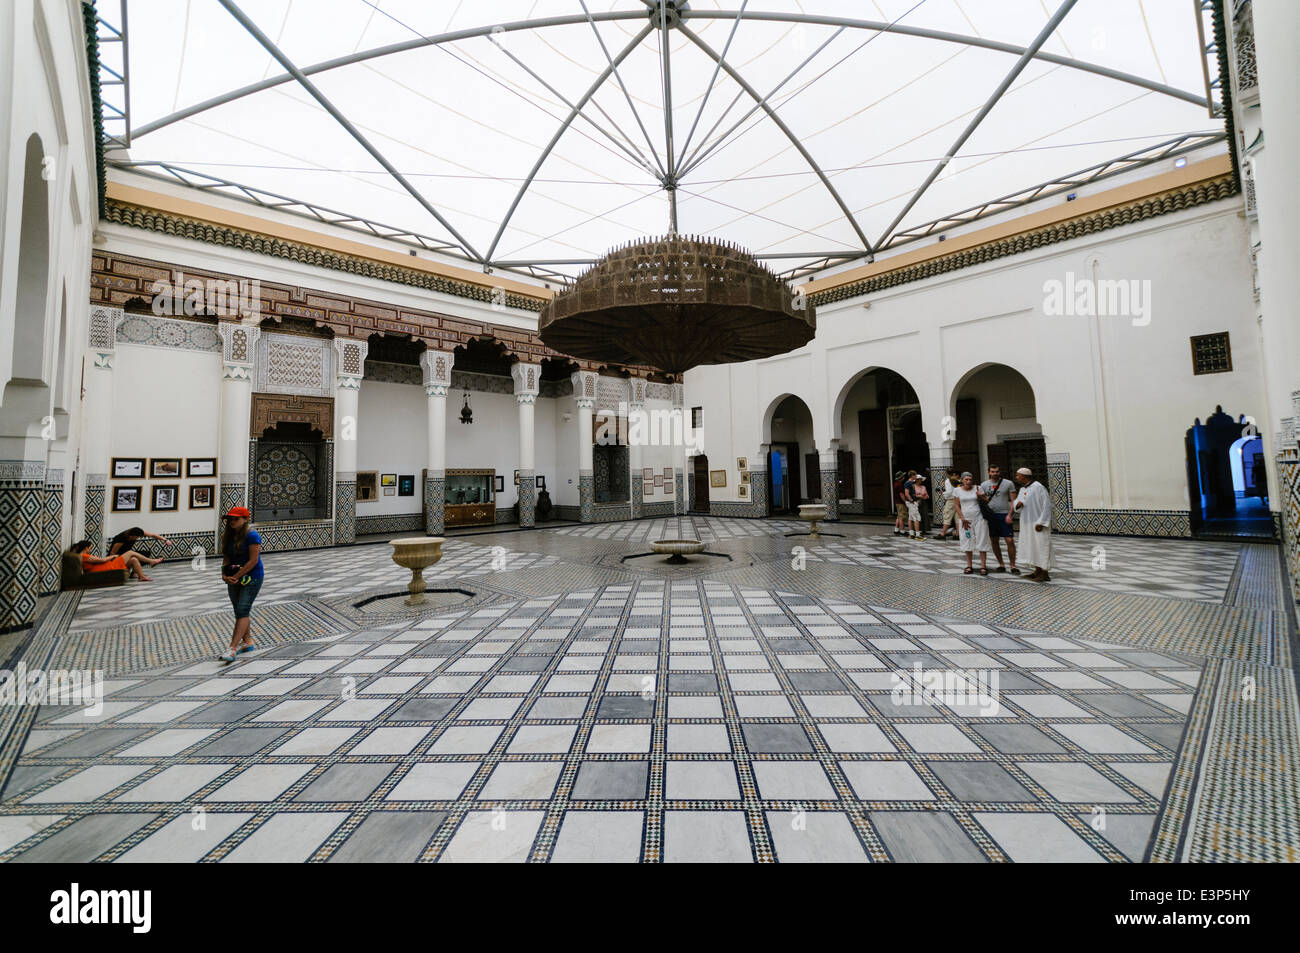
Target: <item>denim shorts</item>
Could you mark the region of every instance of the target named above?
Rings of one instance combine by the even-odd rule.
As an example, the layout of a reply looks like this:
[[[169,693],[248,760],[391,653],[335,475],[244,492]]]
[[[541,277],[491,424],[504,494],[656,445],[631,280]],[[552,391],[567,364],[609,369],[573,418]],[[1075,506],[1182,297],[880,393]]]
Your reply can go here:
[[[252,605],[262,585],[263,579],[251,579],[247,585],[228,585],[228,591],[236,619],[246,618],[250,615]]]

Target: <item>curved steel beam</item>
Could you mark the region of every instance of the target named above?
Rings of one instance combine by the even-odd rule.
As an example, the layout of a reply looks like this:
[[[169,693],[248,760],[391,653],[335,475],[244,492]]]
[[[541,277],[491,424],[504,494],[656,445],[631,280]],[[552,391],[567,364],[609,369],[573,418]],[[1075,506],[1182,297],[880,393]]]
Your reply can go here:
[[[574,105],[568,115],[539,156],[527,177],[520,186],[488,249],[485,261],[489,261],[517,207],[531,185],[538,172],[560,139],[584,106],[614,72],[619,64],[624,61],[655,27],[648,23],[612,60]]]
[[[309,76],[380,57],[430,46],[436,46],[461,40],[531,29],[588,23],[588,15],[578,14],[525,20],[460,30],[429,36],[424,36],[362,51],[300,67],[302,74]],[[131,132],[138,138],[195,115],[255,93],[294,81],[294,75],[286,72],[219,95],[177,111],[148,123]],[[646,14],[641,11],[593,12],[589,19],[599,22],[644,19]]]
[[[715,62],[721,64],[722,68],[763,110],[768,117],[784,134],[809,165],[837,204],[862,243],[869,256],[874,255],[874,248],[845,202],[823,171],[799,139],[780,118],[758,91],[715,51],[683,23],[677,29]]]
[[[456,241],[469,257],[484,261],[474,248],[445,218],[360,131],[301,71],[253,21],[231,0],[217,0],[260,45],[295,78],[298,82],[371,156],[414,199],[439,222]]]
[[[302,67],[301,72],[308,76],[391,54],[498,33],[589,22],[586,15],[578,14],[526,20],[461,30],[409,40],[361,51]],[[881,21],[803,14],[793,14],[745,10],[745,20],[849,27],[937,40],[1022,56],[1027,48],[989,39]],[[1037,51],[1034,59],[1091,73],[1163,94],[1206,108],[1209,102],[1202,96],[1125,72],[1059,55]],[[222,94],[172,113],[130,131],[132,138],[138,138],[194,115],[258,92],[293,81],[292,74],[284,73]],[[592,13],[589,18],[597,22],[635,20],[645,17],[645,11],[609,11]],[[734,10],[687,10],[682,19],[733,19],[739,12]]]
[[[882,245],[888,240],[893,230],[912,209],[982,122],[1028,64],[1037,50],[1045,43],[1076,4],[1078,0],[1064,0],[1036,37],[1030,47],[1025,51],[972,119],[901,210],[883,232],[877,244]]]
[[[889,22],[819,15],[776,12],[750,11],[745,14],[746,21],[760,21],[838,26],[892,33],[959,44],[1021,56],[1030,51],[1028,47],[972,36]],[[1034,50],[1031,55],[1034,59],[1091,73],[1133,85],[1176,98],[1204,108],[1208,107],[1207,99],[1194,93],[1118,70],[1065,56]],[[690,9],[682,13],[683,22],[693,19],[728,19],[734,15],[734,11]]]

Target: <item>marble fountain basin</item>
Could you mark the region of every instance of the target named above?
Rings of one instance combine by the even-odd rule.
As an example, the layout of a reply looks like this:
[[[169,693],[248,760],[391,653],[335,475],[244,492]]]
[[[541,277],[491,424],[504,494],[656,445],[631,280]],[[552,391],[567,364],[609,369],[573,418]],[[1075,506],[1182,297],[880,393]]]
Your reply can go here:
[[[705,546],[702,541],[694,539],[663,539],[654,541],[650,544],[652,551],[656,553],[670,555],[665,562],[671,564],[681,564],[689,561],[684,557],[690,555],[696,555],[704,551]]]
[[[390,541],[394,551],[392,557],[396,564],[411,571],[412,577],[408,587],[409,596],[404,601],[406,605],[415,606],[424,604],[426,600],[425,593],[427,585],[422,575],[423,570],[437,563],[442,557],[442,545],[446,542],[444,537],[412,537]]]

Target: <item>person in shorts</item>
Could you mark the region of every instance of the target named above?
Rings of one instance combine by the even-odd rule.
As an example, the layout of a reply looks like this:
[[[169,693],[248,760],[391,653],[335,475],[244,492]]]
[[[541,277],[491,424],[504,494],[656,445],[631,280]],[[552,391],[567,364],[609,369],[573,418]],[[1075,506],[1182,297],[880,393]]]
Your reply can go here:
[[[959,537],[956,524],[957,516],[956,502],[954,492],[960,485],[960,479],[957,469],[949,467],[946,472],[946,477],[940,488],[943,502],[941,532],[938,538],[943,539],[947,538],[951,525],[954,539]]]
[[[899,536],[906,535],[905,528],[908,515],[904,493],[907,474],[903,471],[899,471],[894,474],[893,489],[893,497],[896,517],[895,522],[894,535]]]
[[[261,537],[251,526],[251,513],[246,507],[233,507],[226,516],[226,525],[222,538],[222,579],[226,584],[234,612],[235,622],[229,651],[219,659],[225,662],[234,662],[237,655],[252,652],[255,648],[251,635],[251,607],[261,588],[264,578],[264,568],[261,558]]]
[[[1014,483],[1001,475],[1000,467],[994,463],[988,467],[988,479],[979,487],[988,501],[988,507],[994,516],[988,523],[990,540],[998,565],[993,573],[1004,573],[1008,571],[1004,563],[1000,542],[1005,539],[1011,574],[1019,575],[1021,571],[1016,566],[1016,551],[1012,521],[1012,514],[1017,490]]]

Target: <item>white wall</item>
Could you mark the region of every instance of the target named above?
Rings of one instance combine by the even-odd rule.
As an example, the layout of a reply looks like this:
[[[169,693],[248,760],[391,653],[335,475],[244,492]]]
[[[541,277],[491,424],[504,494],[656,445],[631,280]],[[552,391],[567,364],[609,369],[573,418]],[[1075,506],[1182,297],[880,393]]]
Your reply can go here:
[[[939,447],[943,416],[953,414],[958,388],[972,371],[991,363],[1007,364],[1030,382],[1048,452],[1069,452],[1076,507],[1181,509],[1187,506],[1183,440],[1186,429],[1220,403],[1229,414],[1263,415],[1262,363],[1253,315],[1246,229],[1235,198],[1078,239],[819,309],[817,338],[803,349],[770,360],[694,369],[686,374],[686,404],[704,406],[710,467],[730,469],[727,489],[710,491],[714,500],[734,500],[735,455],[753,455],[763,440],[763,417],[784,394],[797,394],[811,408],[818,447],[834,436],[856,441],[843,402],[852,382],[865,370],[885,366],[904,376],[919,395],[927,438]],[[1152,309],[1149,325],[1135,326],[1129,317],[1055,317],[1045,314],[1045,281],[1064,280],[1067,274],[1150,282]],[[1189,335],[1230,331],[1234,371],[1197,377],[1192,371]]]
[[[183,459],[190,457],[219,457],[221,357],[219,353],[168,349],[118,343],[112,369],[114,412],[110,422],[91,416],[95,426],[112,426],[111,452],[114,457],[182,457],[182,476],[178,479],[148,479],[147,463],[144,480],[114,480],[110,474],[105,502],[105,539],[134,524],[161,535],[214,531],[220,501],[218,477],[186,479]],[[143,485],[141,511],[111,513],[114,486]],[[179,484],[178,510],[172,512],[151,512],[151,486]],[[189,486],[213,485],[213,509],[189,510]],[[247,470],[246,461],[217,461],[217,472]]]
[[[979,474],[982,480],[988,468],[987,445],[1000,442],[1003,435],[1043,433],[1035,415],[1025,416],[1020,412],[1035,403],[1033,391],[1022,377],[1004,366],[992,366],[976,372],[959,388],[955,399],[972,398],[976,400],[979,456],[980,462]]]
[[[421,513],[422,507],[420,476],[427,462],[426,398],[421,386],[363,380],[359,400],[358,470],[416,475],[415,497],[383,496],[382,486],[377,501],[357,503],[357,517]],[[505,489],[496,498],[498,508],[509,508],[518,501],[513,475],[519,460],[519,410],[514,394],[469,393],[474,423],[466,425],[459,422],[465,391],[452,387],[446,398],[446,468],[491,468],[504,478]],[[537,400],[534,406],[535,472],[545,477],[553,504],[578,503],[576,476],[576,442],[570,451],[567,429],[557,455],[557,427],[576,428],[576,416],[567,425],[559,421],[561,403],[572,413],[572,398]],[[562,476],[556,467],[560,458],[572,464],[572,472]]]
[[[65,487],[71,484],[82,432],[78,403],[82,353],[88,317],[90,244],[96,213],[96,180],[89,85],[80,4],[62,0],[11,0],[0,5],[0,349],[0,461],[38,461],[65,472]],[[39,314],[15,314],[20,252],[47,260],[45,287]],[[22,248],[23,191],[34,188],[46,192],[48,248]],[[38,368],[23,368],[24,382],[11,384],[18,317],[24,320],[26,339],[40,338]],[[39,182],[27,180],[27,145],[32,134],[39,137],[41,156]],[[64,542],[71,533],[72,495],[65,493]]]

